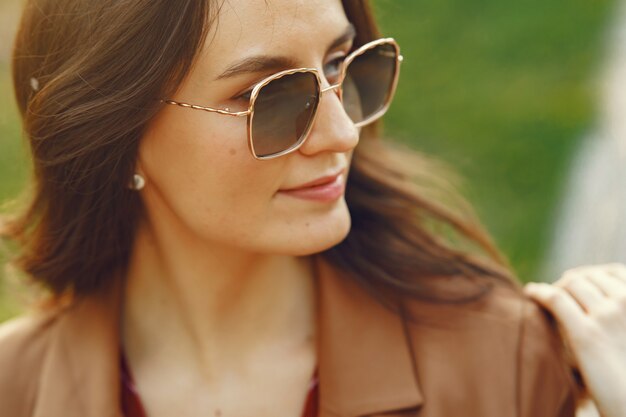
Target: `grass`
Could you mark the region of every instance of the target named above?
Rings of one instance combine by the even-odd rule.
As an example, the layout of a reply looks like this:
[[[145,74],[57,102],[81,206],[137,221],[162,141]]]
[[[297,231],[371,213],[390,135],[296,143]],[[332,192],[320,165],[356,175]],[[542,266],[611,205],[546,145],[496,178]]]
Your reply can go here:
[[[568,165],[581,137],[593,127],[595,106],[592,80],[602,54],[603,36],[613,4],[610,0],[579,1],[563,0],[526,0],[519,2],[504,2],[500,0],[374,0],[385,34],[399,40],[405,58],[398,93],[385,123],[392,135],[426,153],[435,155],[455,166],[467,179],[466,193],[522,278],[534,280],[548,242],[552,223]],[[0,66],[0,202],[15,198],[26,183],[28,167],[12,96],[7,68]],[[0,321],[16,313],[16,308],[6,297],[2,302],[2,288],[0,284]]]

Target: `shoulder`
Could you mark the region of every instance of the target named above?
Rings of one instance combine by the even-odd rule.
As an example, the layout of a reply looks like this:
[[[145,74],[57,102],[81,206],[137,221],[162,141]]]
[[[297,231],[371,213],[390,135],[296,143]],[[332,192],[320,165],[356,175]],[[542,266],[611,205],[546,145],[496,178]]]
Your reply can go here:
[[[546,417],[573,416],[576,397],[574,379],[565,357],[561,340],[546,312],[516,288],[496,282],[486,294],[472,301],[460,303],[442,303],[413,300],[407,302],[408,312],[412,316],[410,337],[418,354],[431,359],[421,364],[423,379],[446,381],[447,385],[457,385],[459,390],[472,386],[470,393],[472,404],[494,407],[501,403],[503,408],[515,406],[520,416]],[[483,415],[490,414],[481,409]]]
[[[59,313],[56,311],[34,312],[12,319],[0,324],[0,401],[3,405],[3,409],[10,409],[15,416],[30,415],[30,408],[34,402],[37,392],[38,377],[45,362],[45,356],[48,349]]]
[[[554,333],[546,312],[530,299],[524,295],[522,291],[514,285],[487,278],[473,282],[463,277],[445,277],[431,279],[437,283],[428,287],[434,295],[432,299],[415,299],[408,297],[404,298],[405,304],[416,325],[421,326],[431,325],[441,328],[478,331],[480,327],[492,329],[509,330],[517,331],[520,327],[529,326],[534,332],[542,332],[546,335]]]
[[[49,338],[50,328],[55,324],[56,314],[49,312],[33,312],[8,320],[0,325],[0,368],[2,372],[0,375],[1,382],[6,375],[5,370],[10,369],[14,367],[21,362],[30,362],[29,360],[37,360],[37,354],[44,350]]]
[[[471,333],[480,333],[480,330],[515,334],[516,338],[522,335],[527,335],[524,341],[550,341],[549,345],[560,342],[556,333],[556,328],[550,319],[549,314],[536,303],[529,298],[518,288],[503,282],[485,280],[486,285],[480,282],[478,287],[466,284],[463,277],[442,278],[439,288],[453,288],[453,290],[440,294],[453,294],[447,298],[428,300],[405,298],[405,304],[414,320],[414,325],[425,327],[431,326],[443,329],[454,329],[458,331],[467,331]],[[471,297],[466,294],[478,294],[481,290],[484,294]]]

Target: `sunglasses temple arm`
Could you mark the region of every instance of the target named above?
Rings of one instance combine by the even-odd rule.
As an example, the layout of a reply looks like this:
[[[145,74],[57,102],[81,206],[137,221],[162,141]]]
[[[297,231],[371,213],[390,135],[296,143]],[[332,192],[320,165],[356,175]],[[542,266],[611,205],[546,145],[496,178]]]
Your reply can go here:
[[[336,90],[341,87],[341,83],[337,83],[337,84],[332,85],[325,88],[321,89],[320,94],[322,94],[328,91],[332,90]]]

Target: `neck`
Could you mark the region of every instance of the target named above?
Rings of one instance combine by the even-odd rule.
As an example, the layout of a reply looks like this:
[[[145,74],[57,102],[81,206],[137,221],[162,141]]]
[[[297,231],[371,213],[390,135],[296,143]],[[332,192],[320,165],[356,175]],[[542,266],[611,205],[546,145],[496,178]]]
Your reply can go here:
[[[166,234],[148,224],[142,224],[137,233],[126,281],[122,320],[122,337],[124,348],[131,358],[174,360],[196,367],[201,366],[204,374],[216,375],[226,368],[231,370],[242,367],[267,352],[292,351],[311,344],[315,334],[315,288],[311,258],[252,253],[198,241],[194,237]]]

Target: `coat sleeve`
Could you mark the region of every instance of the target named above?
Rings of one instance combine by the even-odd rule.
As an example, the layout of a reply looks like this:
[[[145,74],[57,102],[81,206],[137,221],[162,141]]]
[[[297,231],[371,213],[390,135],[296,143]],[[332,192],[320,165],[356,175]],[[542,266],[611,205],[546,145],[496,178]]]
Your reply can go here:
[[[546,312],[532,301],[526,300],[522,303],[522,319],[520,325],[520,330],[518,360],[518,416],[523,417],[575,417],[577,402],[579,394],[574,375],[566,360],[562,343],[555,326],[551,325]]]

